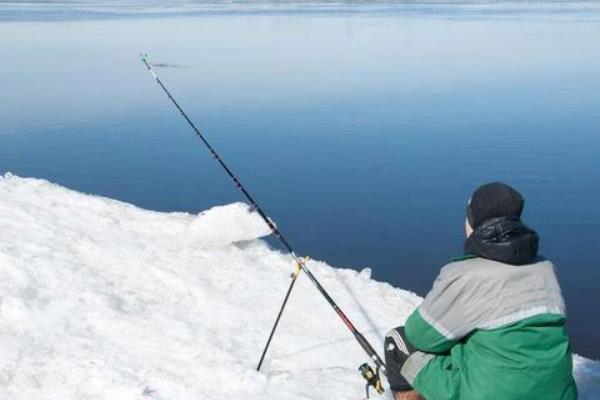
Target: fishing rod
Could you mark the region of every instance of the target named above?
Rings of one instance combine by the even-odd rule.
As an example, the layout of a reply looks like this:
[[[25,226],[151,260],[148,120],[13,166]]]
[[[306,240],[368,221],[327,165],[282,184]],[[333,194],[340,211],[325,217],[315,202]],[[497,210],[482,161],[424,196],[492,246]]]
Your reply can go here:
[[[369,386],[373,386],[378,393],[383,393],[383,389],[379,375],[380,371],[385,374],[385,364],[369,342],[356,328],[346,315],[335,302],[309,269],[306,264],[305,260],[297,256],[291,245],[269,218],[228,166],[188,116],[171,94],[161,80],[153,70],[147,54],[141,54],[141,60],[157,83],[204,144],[212,156],[216,160],[250,204],[268,226],[274,236],[279,240],[290,255],[296,265],[290,285],[287,291],[263,351],[256,371],[260,371],[264,359],[291,293],[300,272],[302,270],[334,310],[354,336],[359,344],[376,366],[375,373],[367,363],[362,365],[358,369],[367,381],[367,395]]]

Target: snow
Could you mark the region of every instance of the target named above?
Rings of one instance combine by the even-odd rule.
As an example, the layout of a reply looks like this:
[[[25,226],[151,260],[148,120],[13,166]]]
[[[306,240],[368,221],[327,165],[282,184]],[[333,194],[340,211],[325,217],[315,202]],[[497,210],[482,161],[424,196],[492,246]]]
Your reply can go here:
[[[342,323],[305,277],[298,281],[261,373],[255,371],[256,364],[294,268],[288,256],[269,247],[261,238],[269,232],[257,215],[241,202],[214,208],[199,214],[153,212],[110,199],[78,193],[43,180],[6,175],[0,177],[0,399],[178,399],[363,399],[365,390],[357,368],[366,358]],[[322,262],[310,260],[307,265],[369,340],[380,349],[384,332],[401,323],[421,300],[417,295],[371,279],[369,270],[336,269]],[[583,399],[600,398],[600,363],[575,356],[575,373]]]

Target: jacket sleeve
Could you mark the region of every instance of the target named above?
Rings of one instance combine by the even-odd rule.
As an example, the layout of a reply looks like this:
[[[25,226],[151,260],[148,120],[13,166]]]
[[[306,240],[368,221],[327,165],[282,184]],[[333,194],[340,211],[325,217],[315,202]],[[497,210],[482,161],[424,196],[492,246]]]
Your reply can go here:
[[[431,325],[420,315],[419,308],[418,308],[408,317],[405,328],[406,337],[414,347],[421,351],[429,353],[443,353],[449,351],[457,342],[457,340],[447,338],[435,328]]]
[[[442,269],[434,284],[432,290],[428,293],[424,301],[410,316],[405,325],[405,330],[408,340],[418,349],[424,352],[437,353],[447,352],[460,340],[474,330],[481,311],[474,306],[473,298],[474,292],[469,277],[456,271],[451,265]]]

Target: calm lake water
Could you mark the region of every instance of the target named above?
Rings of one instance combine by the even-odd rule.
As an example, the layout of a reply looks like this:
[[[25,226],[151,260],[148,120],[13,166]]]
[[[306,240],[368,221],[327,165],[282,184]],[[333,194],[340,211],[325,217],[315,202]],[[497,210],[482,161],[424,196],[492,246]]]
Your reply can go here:
[[[185,3],[178,8],[145,7],[135,2],[102,6],[83,1],[71,7],[39,4],[5,3],[0,6],[0,171],[48,179],[76,190],[112,197],[154,210],[198,212],[209,207],[241,200],[240,196],[139,62],[138,53],[147,51],[154,62],[171,64],[156,71],[299,252],[336,266],[373,269],[373,277],[425,295],[441,266],[452,257],[461,254],[465,203],[474,188],[485,181],[502,180],[516,186],[526,197],[525,220],[541,234],[541,252],[556,262],[569,309],[570,329],[576,353],[600,359],[600,262],[597,256],[600,242],[600,8],[595,3],[475,4],[397,4],[208,5]]]

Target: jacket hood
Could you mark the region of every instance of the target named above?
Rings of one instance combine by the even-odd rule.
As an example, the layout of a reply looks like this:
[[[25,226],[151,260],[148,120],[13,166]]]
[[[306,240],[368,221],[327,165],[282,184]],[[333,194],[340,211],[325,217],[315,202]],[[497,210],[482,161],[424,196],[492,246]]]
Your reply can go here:
[[[466,241],[464,245],[464,249],[465,253],[505,263],[516,265],[522,265],[530,263],[537,257],[539,238],[538,234],[533,230],[528,227],[517,217],[501,217],[491,219],[481,224],[471,235]]]

